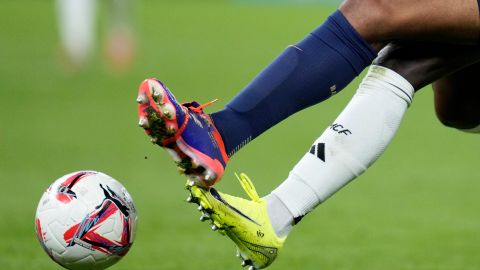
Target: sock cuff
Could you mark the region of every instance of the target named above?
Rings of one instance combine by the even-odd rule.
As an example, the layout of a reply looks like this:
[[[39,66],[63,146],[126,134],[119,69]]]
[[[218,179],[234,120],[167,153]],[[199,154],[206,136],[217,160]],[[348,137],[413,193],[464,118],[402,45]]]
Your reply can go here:
[[[353,59],[349,56],[346,60],[350,62],[358,75],[366,66],[370,65],[373,60],[377,55],[377,53],[368,43],[353,27],[339,10],[338,10],[331,15],[330,15],[323,25],[314,30],[311,34],[317,38],[323,41],[327,44],[336,44],[331,40],[341,40],[346,45],[345,49],[340,46],[332,48],[341,54],[341,55],[348,56],[350,51],[354,52],[360,57],[357,59]],[[341,51],[343,50],[349,50],[347,51]]]
[[[399,74],[392,70],[382,66],[375,65],[371,65],[366,76],[364,78],[362,82],[362,86],[366,88],[372,88],[369,86],[376,86],[375,88],[389,90],[407,102],[409,106],[412,102],[414,94],[414,87],[403,77]],[[381,83],[380,87],[377,86]]]

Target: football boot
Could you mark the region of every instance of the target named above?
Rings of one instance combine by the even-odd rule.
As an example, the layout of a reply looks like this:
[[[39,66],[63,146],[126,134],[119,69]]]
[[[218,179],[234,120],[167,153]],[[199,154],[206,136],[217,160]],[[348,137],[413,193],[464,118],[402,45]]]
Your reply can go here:
[[[195,101],[187,103],[179,103],[171,92],[163,83],[156,79],[146,79],[140,85],[137,98],[139,120],[139,124],[150,137],[151,142],[164,148],[173,158],[180,172],[199,185],[204,187],[211,186],[220,180],[223,175],[226,165],[229,159],[221,136],[209,115],[204,113],[203,109],[217,100],[201,105]]]
[[[195,203],[199,205],[198,210],[202,212],[201,221],[211,220],[211,229],[229,237],[233,241],[237,248],[237,255],[242,261],[242,266],[249,266],[248,270],[261,269],[270,265],[276,258],[285,241],[286,237],[278,237],[274,229],[271,224],[266,207],[266,201],[259,197],[251,181],[245,174],[241,174],[240,176],[236,175],[245,191],[250,198],[249,200],[229,195],[218,191],[214,188],[204,188],[196,186],[192,180],[187,181],[187,188],[190,192],[187,202]]]

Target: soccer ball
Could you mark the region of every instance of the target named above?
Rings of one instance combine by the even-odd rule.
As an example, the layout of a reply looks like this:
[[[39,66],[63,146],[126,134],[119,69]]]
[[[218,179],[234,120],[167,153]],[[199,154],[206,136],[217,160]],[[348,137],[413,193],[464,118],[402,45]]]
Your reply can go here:
[[[108,175],[94,171],[80,171],[63,176],[54,182],[44,193],[37,208],[35,225],[38,238],[42,247],[53,260],[62,266],[69,269],[104,269],[116,263],[128,252],[135,238],[137,215],[133,200],[123,185]]]

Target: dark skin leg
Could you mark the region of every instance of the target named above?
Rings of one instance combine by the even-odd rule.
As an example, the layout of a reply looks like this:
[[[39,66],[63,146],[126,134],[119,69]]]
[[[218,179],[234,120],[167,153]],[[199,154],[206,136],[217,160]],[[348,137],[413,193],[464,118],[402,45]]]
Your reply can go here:
[[[464,69],[449,75],[441,79],[436,81],[433,85],[436,113],[441,122],[447,126],[454,127],[460,129],[470,129],[480,126],[480,90],[478,86],[478,78],[480,74],[480,62]]]
[[[459,44],[470,45],[477,44],[480,40],[480,24],[479,9],[477,0],[345,0],[342,4],[339,9],[362,37],[377,48],[383,47],[382,45],[394,40],[406,40],[444,42]]]
[[[480,92],[476,86],[476,79],[480,74],[480,64],[474,64],[479,61],[480,47],[480,23],[479,8],[477,0],[345,0],[339,9],[360,35],[374,47],[379,50],[391,41],[402,40],[404,45],[390,44],[379,56],[375,62],[397,71],[411,82],[417,90],[435,81],[433,85],[435,96],[435,107],[437,115],[441,122],[448,126],[463,129],[473,128],[480,124],[480,110],[478,104],[480,100]],[[412,41],[419,42],[438,42],[435,44],[407,44]],[[457,45],[438,45],[442,43],[448,43]],[[471,47],[460,47],[459,45],[471,45]]]
[[[401,75],[413,85],[416,91],[433,82],[463,69],[480,61],[480,46],[469,46],[433,43],[394,42],[387,45],[379,54],[373,63],[379,65],[392,69]]]
[[[391,43],[381,51],[374,63],[394,70],[408,80],[414,87],[416,91],[433,82],[435,97],[435,106],[437,114],[441,122],[448,126],[463,129],[473,128],[480,124],[480,93],[477,86],[477,79],[480,74],[480,46],[467,46],[431,43]]]

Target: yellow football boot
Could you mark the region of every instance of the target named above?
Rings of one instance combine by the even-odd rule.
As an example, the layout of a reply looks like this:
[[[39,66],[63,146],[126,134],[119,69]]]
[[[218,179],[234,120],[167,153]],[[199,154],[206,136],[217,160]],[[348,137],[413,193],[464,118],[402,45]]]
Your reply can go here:
[[[236,175],[246,193],[247,193],[251,200],[248,200],[222,193],[213,188],[204,189],[195,185],[193,181],[187,181],[187,189],[191,192],[187,201],[199,204],[198,209],[203,212],[200,221],[211,220],[212,222],[211,228],[215,231],[217,230],[222,234],[226,235],[237,245],[237,255],[242,261],[242,266],[250,266],[248,270],[261,269],[270,265],[276,258],[285,241],[286,237],[281,238],[277,236],[271,224],[266,207],[266,201],[259,197],[250,179],[244,174],[240,174],[240,176]]]

